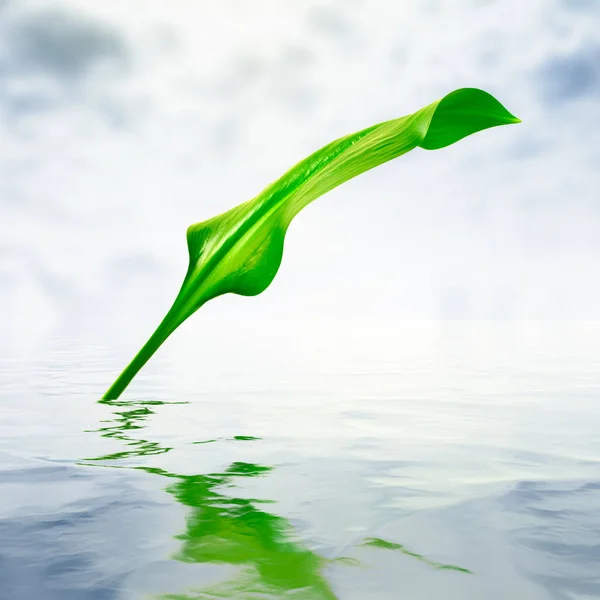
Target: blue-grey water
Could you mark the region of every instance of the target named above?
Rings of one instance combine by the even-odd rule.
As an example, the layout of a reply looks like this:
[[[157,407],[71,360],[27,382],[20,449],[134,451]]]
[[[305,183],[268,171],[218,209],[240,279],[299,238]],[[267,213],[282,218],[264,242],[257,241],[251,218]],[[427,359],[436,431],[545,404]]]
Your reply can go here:
[[[300,599],[590,600],[600,596],[600,323],[290,323],[282,322],[265,331],[262,324],[184,328],[162,349],[118,402],[102,403],[97,400],[137,348],[135,338],[113,343],[56,334],[34,340],[2,343],[0,355],[0,600]]]

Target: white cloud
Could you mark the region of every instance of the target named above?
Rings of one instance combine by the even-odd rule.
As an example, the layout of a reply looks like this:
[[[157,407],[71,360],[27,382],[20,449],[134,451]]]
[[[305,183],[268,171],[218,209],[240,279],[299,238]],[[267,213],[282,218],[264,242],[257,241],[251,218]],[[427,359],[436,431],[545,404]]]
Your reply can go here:
[[[11,311],[34,297],[62,322],[92,327],[126,313],[131,324],[159,318],[176,292],[186,266],[185,227],[248,199],[300,158],[338,136],[412,111],[459,86],[478,86],[491,91],[524,121],[520,126],[488,131],[438,153],[417,151],[339,188],[300,215],[289,231],[283,265],[271,288],[257,299],[218,299],[212,313],[225,319],[229,310],[247,311],[249,318],[269,318],[273,315],[420,318],[600,318],[600,287],[592,273],[600,255],[598,195],[598,74],[594,60],[594,3],[538,0],[426,2],[280,2],[265,0],[251,4],[231,0],[215,4],[180,1],[177,12],[165,1],[91,3],[82,1],[47,3],[44,11],[34,2],[10,3],[5,9],[0,60],[4,83],[0,87],[0,236],[11,265],[0,271],[3,290],[0,306]],[[36,327],[35,316],[20,313],[12,325]],[[144,310],[135,308],[137,287]]]

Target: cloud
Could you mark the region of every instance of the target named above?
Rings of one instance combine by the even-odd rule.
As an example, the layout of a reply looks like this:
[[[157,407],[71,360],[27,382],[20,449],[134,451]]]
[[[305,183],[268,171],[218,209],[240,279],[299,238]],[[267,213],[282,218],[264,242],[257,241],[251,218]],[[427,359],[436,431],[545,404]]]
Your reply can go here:
[[[581,43],[573,52],[556,54],[547,58],[537,71],[537,91],[542,100],[548,104],[567,102],[597,92],[600,88],[600,44],[588,42]]]
[[[18,308],[28,294],[72,320],[78,306],[85,319],[129,307],[144,297],[144,310],[159,312],[173,297],[186,266],[184,231],[190,223],[210,217],[252,196],[301,158],[335,138],[376,122],[406,114],[459,86],[485,87],[524,120],[521,126],[490,131],[440,153],[416,152],[348,183],[300,215],[288,234],[283,266],[272,288],[256,302],[244,301],[242,310],[275,313],[367,315],[374,310],[385,316],[468,318],[475,316],[505,318],[553,313],[560,291],[565,289],[565,314],[598,314],[600,287],[586,274],[600,250],[591,233],[597,231],[597,141],[592,93],[598,88],[597,50],[589,17],[594,8],[556,3],[556,12],[547,12],[547,0],[535,0],[518,21],[511,20],[519,1],[491,2],[474,9],[473,0],[447,4],[375,0],[370,5],[340,0],[326,4],[261,0],[241,18],[232,18],[226,6],[193,3],[177,11],[159,1],[152,10],[140,11],[135,3],[88,3],[84,0],[53,0],[44,6],[24,0],[9,4],[0,23],[0,170],[0,236],[16,264],[3,278],[3,300]],[[582,290],[579,304],[568,299],[568,288]],[[214,304],[227,315],[231,306],[224,300]],[[29,249],[26,258],[19,249],[25,238]]]
[[[339,9],[335,9],[322,7],[316,7],[307,14],[307,20],[311,28],[321,33],[337,38],[346,36],[351,34],[353,29],[351,24]]]
[[[69,8],[54,7],[42,10],[14,4],[8,5],[0,30],[0,107],[9,121],[57,109],[74,102],[94,105],[93,96],[101,97],[114,80],[128,73],[131,65],[131,53],[124,37],[117,28]],[[93,94],[87,86],[96,86]]]
[[[43,73],[52,77],[67,81],[80,80],[88,76],[101,66],[107,66],[119,70],[126,69],[129,58],[129,50],[124,40],[115,28],[96,20],[74,12],[62,9],[23,12],[12,18],[6,34],[5,45],[8,55],[4,59],[4,70],[22,75]]]
[[[575,11],[590,12],[599,7],[597,0],[561,0],[561,4],[567,9]]]

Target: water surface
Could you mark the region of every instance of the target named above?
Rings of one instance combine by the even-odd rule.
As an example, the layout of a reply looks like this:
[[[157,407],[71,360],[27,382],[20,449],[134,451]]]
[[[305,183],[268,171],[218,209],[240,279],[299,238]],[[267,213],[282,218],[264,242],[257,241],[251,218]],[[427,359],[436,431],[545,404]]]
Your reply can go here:
[[[25,349],[5,344],[0,351],[0,596],[1,600],[274,599],[507,599],[590,599],[600,597],[600,324],[588,323],[352,323],[281,323],[265,332],[255,324],[207,328],[197,340],[198,326],[173,337],[119,401],[98,402],[103,391],[137,348],[127,342],[113,344],[55,334]]]

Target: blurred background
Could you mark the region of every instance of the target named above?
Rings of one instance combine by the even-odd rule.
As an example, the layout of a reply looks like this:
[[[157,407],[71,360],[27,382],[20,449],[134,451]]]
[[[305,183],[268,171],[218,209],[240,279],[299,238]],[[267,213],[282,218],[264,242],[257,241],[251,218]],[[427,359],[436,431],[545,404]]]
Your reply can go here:
[[[282,267],[272,286],[258,298],[225,297],[203,309],[209,321],[295,319],[600,319],[600,285],[596,270],[600,251],[600,103],[600,4],[595,0],[381,0],[295,1],[262,0],[90,2],[86,0],[4,0],[0,5],[0,302],[2,339],[26,345],[49,332],[101,336],[108,330],[136,346],[161,318],[175,296],[187,267],[186,227],[247,200],[299,160],[331,140],[377,122],[410,113],[458,87],[484,87],[524,121],[521,125],[490,130],[439,152],[416,151],[351,181],[314,203],[297,218],[288,234]],[[197,316],[186,326],[202,330],[204,318]]]

